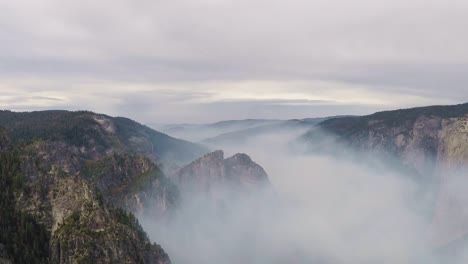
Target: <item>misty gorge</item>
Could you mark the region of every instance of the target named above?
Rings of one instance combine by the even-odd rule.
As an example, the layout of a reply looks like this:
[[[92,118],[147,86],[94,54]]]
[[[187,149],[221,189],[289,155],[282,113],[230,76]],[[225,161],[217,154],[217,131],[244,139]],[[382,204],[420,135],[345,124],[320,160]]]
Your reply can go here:
[[[382,112],[364,116],[347,116],[291,120],[236,120],[207,124],[161,125],[151,128],[126,118],[109,116],[86,111],[0,112],[2,128],[2,212],[1,261],[8,263],[230,263],[464,263],[467,259],[465,237],[468,231],[466,208],[465,179],[468,104],[448,106],[433,106]],[[26,254],[18,255],[17,246],[24,245]]]
[[[0,264],[445,264],[468,264],[468,0],[0,0]]]
[[[241,152],[247,153],[266,170],[270,183],[266,194],[264,188],[223,201],[222,214],[217,207],[210,207],[206,197],[183,201],[179,214],[166,226],[144,218],[142,223],[151,236],[167,243],[165,247],[176,263],[422,263],[463,263],[467,260],[463,253],[464,222],[463,203],[467,202],[462,186],[467,183],[456,175],[463,175],[463,162],[460,155],[460,133],[464,133],[466,105],[402,110],[361,117],[326,118],[314,121],[294,120],[280,121],[268,120],[230,121],[198,127],[165,126],[159,128],[183,138],[192,139],[201,134],[212,135],[199,141],[214,149],[222,149],[229,155]],[[445,116],[454,110],[459,114]],[[459,158],[448,161],[453,154]],[[182,248],[184,253],[180,256],[177,251]],[[450,147],[451,140],[458,141]],[[244,171],[236,177],[244,177]]]

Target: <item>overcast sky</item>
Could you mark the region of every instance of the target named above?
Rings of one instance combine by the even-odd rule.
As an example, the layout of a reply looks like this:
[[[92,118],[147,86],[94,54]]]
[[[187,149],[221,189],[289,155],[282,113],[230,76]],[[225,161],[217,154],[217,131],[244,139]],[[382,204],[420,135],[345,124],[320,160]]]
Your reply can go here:
[[[226,119],[261,118],[296,118],[346,114],[364,114],[379,110],[434,104],[454,104],[468,101],[468,0],[183,0],[75,0],[0,0],[0,108],[15,110],[64,109],[83,109],[130,117],[144,123],[210,122]]]

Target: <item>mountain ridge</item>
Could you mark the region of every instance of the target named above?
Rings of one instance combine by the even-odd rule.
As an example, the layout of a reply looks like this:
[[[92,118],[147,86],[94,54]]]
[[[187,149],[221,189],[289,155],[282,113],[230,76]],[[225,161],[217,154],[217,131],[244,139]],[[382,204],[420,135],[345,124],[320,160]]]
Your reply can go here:
[[[131,212],[142,213],[142,204],[155,204],[162,214],[174,206],[173,195],[178,196],[159,167],[178,155],[178,164],[205,152],[204,148],[192,143],[175,139],[145,127],[129,119],[111,117],[86,111],[71,112],[67,111],[47,111],[23,113],[0,111],[0,149],[5,158],[0,165],[1,172],[9,172],[6,166],[15,160],[17,168],[13,174],[2,174],[2,191],[11,196],[3,198],[1,205],[2,212],[10,212],[7,218],[0,218],[0,225],[6,236],[1,236],[2,257],[6,261],[34,263],[140,263],[168,264],[171,260],[160,246],[151,242]],[[27,246],[22,241],[31,234],[26,232],[31,225],[39,226],[44,234],[32,241],[35,245]],[[13,239],[11,231],[16,221],[29,218],[24,226],[19,226],[18,238]],[[43,251],[35,250],[40,243],[46,247]],[[21,247],[26,247],[26,254],[21,254]],[[14,160],[9,153],[17,153]],[[21,182],[21,188],[16,186],[15,182]]]
[[[169,172],[180,169],[183,164],[207,152],[206,148],[190,142],[179,140],[153,130],[127,118],[109,116],[86,111],[74,112],[54,110],[47,111],[20,113],[0,110],[0,154],[6,155],[0,166],[0,172],[8,171],[7,166],[13,159],[9,153],[15,153],[17,169],[14,174],[2,174],[0,180],[7,196],[0,203],[2,212],[12,212],[8,219],[0,218],[1,230],[13,230],[13,223],[25,218],[17,228],[27,230],[18,234],[19,238],[12,240],[10,231],[4,232],[5,236],[0,236],[0,260],[5,261],[37,263],[139,263],[170,264],[170,258],[161,247],[150,240],[140,225],[136,216],[144,216],[156,220],[168,220],[179,207],[182,200],[181,186],[174,183]],[[30,230],[28,226],[37,226],[41,232],[37,239],[31,241],[32,245],[25,245]],[[254,164],[250,157],[246,163],[232,162],[236,164]],[[29,248],[25,255],[21,255],[21,247]],[[250,167],[243,165],[246,171]],[[21,181],[21,188],[16,185]],[[39,243],[45,248],[38,248]]]
[[[335,144],[344,149],[350,148],[358,153],[366,153],[376,156],[383,156],[387,159],[393,159],[418,173],[420,181],[436,185],[438,190],[434,206],[433,229],[433,244],[440,246],[447,245],[468,233],[467,200],[453,185],[465,185],[464,172],[468,167],[468,103],[458,105],[444,106],[430,106],[379,112],[367,116],[338,118],[326,120],[320,123],[299,138],[299,142],[307,143],[309,151],[318,151],[327,152],[327,146]]]

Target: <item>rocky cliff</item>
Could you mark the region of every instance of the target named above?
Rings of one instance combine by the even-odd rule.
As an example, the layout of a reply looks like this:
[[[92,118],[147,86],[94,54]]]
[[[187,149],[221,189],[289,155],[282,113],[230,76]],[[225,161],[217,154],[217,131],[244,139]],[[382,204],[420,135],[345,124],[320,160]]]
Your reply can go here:
[[[31,224],[18,227],[18,232],[35,224],[44,234],[36,244],[49,245],[42,255],[36,250],[26,259],[19,259],[17,249],[22,245],[15,240],[9,241],[11,257],[18,263],[36,263],[31,260],[39,259],[38,263],[46,262],[52,263],[170,263],[169,258],[159,246],[151,243],[133,215],[109,203],[114,196],[108,194],[104,195],[100,189],[99,183],[105,182],[110,185],[117,184],[123,180],[106,181],[98,178],[98,174],[88,174],[84,165],[88,160],[84,159],[77,153],[77,149],[64,143],[51,143],[39,141],[14,150],[18,155],[18,167],[13,176],[13,180],[2,185],[2,189],[11,190],[14,194],[10,199],[15,205],[11,210],[15,212],[12,218],[31,219]],[[22,183],[20,188],[12,188],[18,180]],[[3,228],[8,229],[8,223],[1,222]],[[3,170],[6,163],[1,163]],[[3,240],[9,240],[8,235]],[[125,161],[132,162],[131,158]]]
[[[431,181],[438,185],[438,195],[435,203],[433,227],[434,235],[434,244],[439,245],[445,245],[468,234],[468,198],[461,189],[454,187],[467,185],[466,171],[468,164],[468,103],[454,106],[436,106],[381,112],[369,116],[336,118],[324,121],[300,138],[309,144],[309,148],[322,151],[326,150],[324,144],[335,143],[342,147],[383,156],[388,159],[398,160],[403,166],[415,170],[422,181]]]
[[[173,161],[177,164],[204,152],[203,148],[191,143],[174,139],[126,119],[117,118],[86,112],[51,111],[27,113],[16,113],[1,110],[0,115],[0,164],[2,196],[0,200],[1,217],[0,256],[3,262],[27,263],[170,263],[169,257],[158,245],[151,243],[131,212],[159,217],[177,206],[178,189],[161,171],[160,166]]]
[[[320,123],[301,138],[316,147],[325,142],[316,139],[322,139],[324,134],[332,138],[335,143],[340,143],[355,149],[394,156],[405,164],[413,167],[422,174],[432,172],[440,165],[456,164],[463,165],[466,161],[464,152],[465,146],[464,136],[465,132],[464,126],[468,112],[468,104],[452,106],[436,106],[381,112],[368,116],[354,117],[346,117],[330,119]],[[455,147],[458,143],[462,146]]]
[[[80,148],[85,147],[89,158],[100,157],[103,153],[124,152],[136,153],[147,157],[156,162],[163,161],[180,164],[185,164],[209,151],[202,146],[182,140],[176,139],[126,118],[120,117],[115,117],[84,111],[71,112],[53,110],[55,111],[23,112],[0,111],[0,139],[9,138],[10,144],[22,144],[37,140],[57,142],[63,141]],[[6,144],[2,143],[0,147]]]
[[[0,201],[1,216],[0,221],[0,258],[1,262],[26,263],[150,263],[165,264],[170,263],[169,257],[160,246],[150,241],[134,215],[150,217],[154,220],[170,220],[171,213],[176,211],[183,198],[188,199],[195,193],[211,197],[211,201],[227,200],[269,186],[268,176],[263,169],[245,154],[237,154],[225,160],[223,151],[216,151],[205,155],[180,169],[180,165],[205,153],[206,149],[198,145],[170,137],[125,118],[115,118],[89,112],[46,111],[42,112],[20,113],[0,111],[0,166],[2,194]]]
[[[255,191],[259,189],[264,187],[269,186],[268,176],[263,168],[252,160],[247,154],[242,153],[238,153],[233,156],[226,159],[224,161],[225,176],[227,181],[231,184],[242,190],[251,191]]]
[[[235,193],[241,192],[246,193],[257,191],[262,188],[269,188],[269,183],[268,176],[262,167],[252,161],[248,155],[244,154],[237,154],[224,160],[224,151],[218,150],[207,154],[179,170],[173,177],[174,181],[179,187],[182,194],[196,192],[210,195],[215,198],[224,197],[226,191],[229,190]]]

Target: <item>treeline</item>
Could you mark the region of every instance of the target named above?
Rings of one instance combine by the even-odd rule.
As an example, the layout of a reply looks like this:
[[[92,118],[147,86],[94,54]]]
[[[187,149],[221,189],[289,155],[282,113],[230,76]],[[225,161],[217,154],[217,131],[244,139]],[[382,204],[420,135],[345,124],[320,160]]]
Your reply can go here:
[[[0,243],[4,245],[9,258],[10,258],[16,263],[46,263],[48,259],[49,241],[48,231],[41,225],[35,221],[33,217],[17,208],[16,203],[16,195],[22,192],[25,185],[24,178],[20,172],[20,157],[17,150],[0,152]]]
[[[14,145],[21,144],[27,144],[33,141],[40,140],[53,140],[51,141],[63,140],[77,146],[87,146],[92,142],[107,147],[109,144],[95,128],[96,124],[90,117],[90,112],[45,111],[37,112],[21,113],[6,111],[0,111],[0,123],[5,129],[8,136]]]
[[[120,224],[125,225],[136,231],[139,239],[142,241],[149,241],[149,239],[146,233],[141,226],[137,218],[130,212],[126,211],[123,209],[119,207],[115,207],[111,209],[115,218]]]

